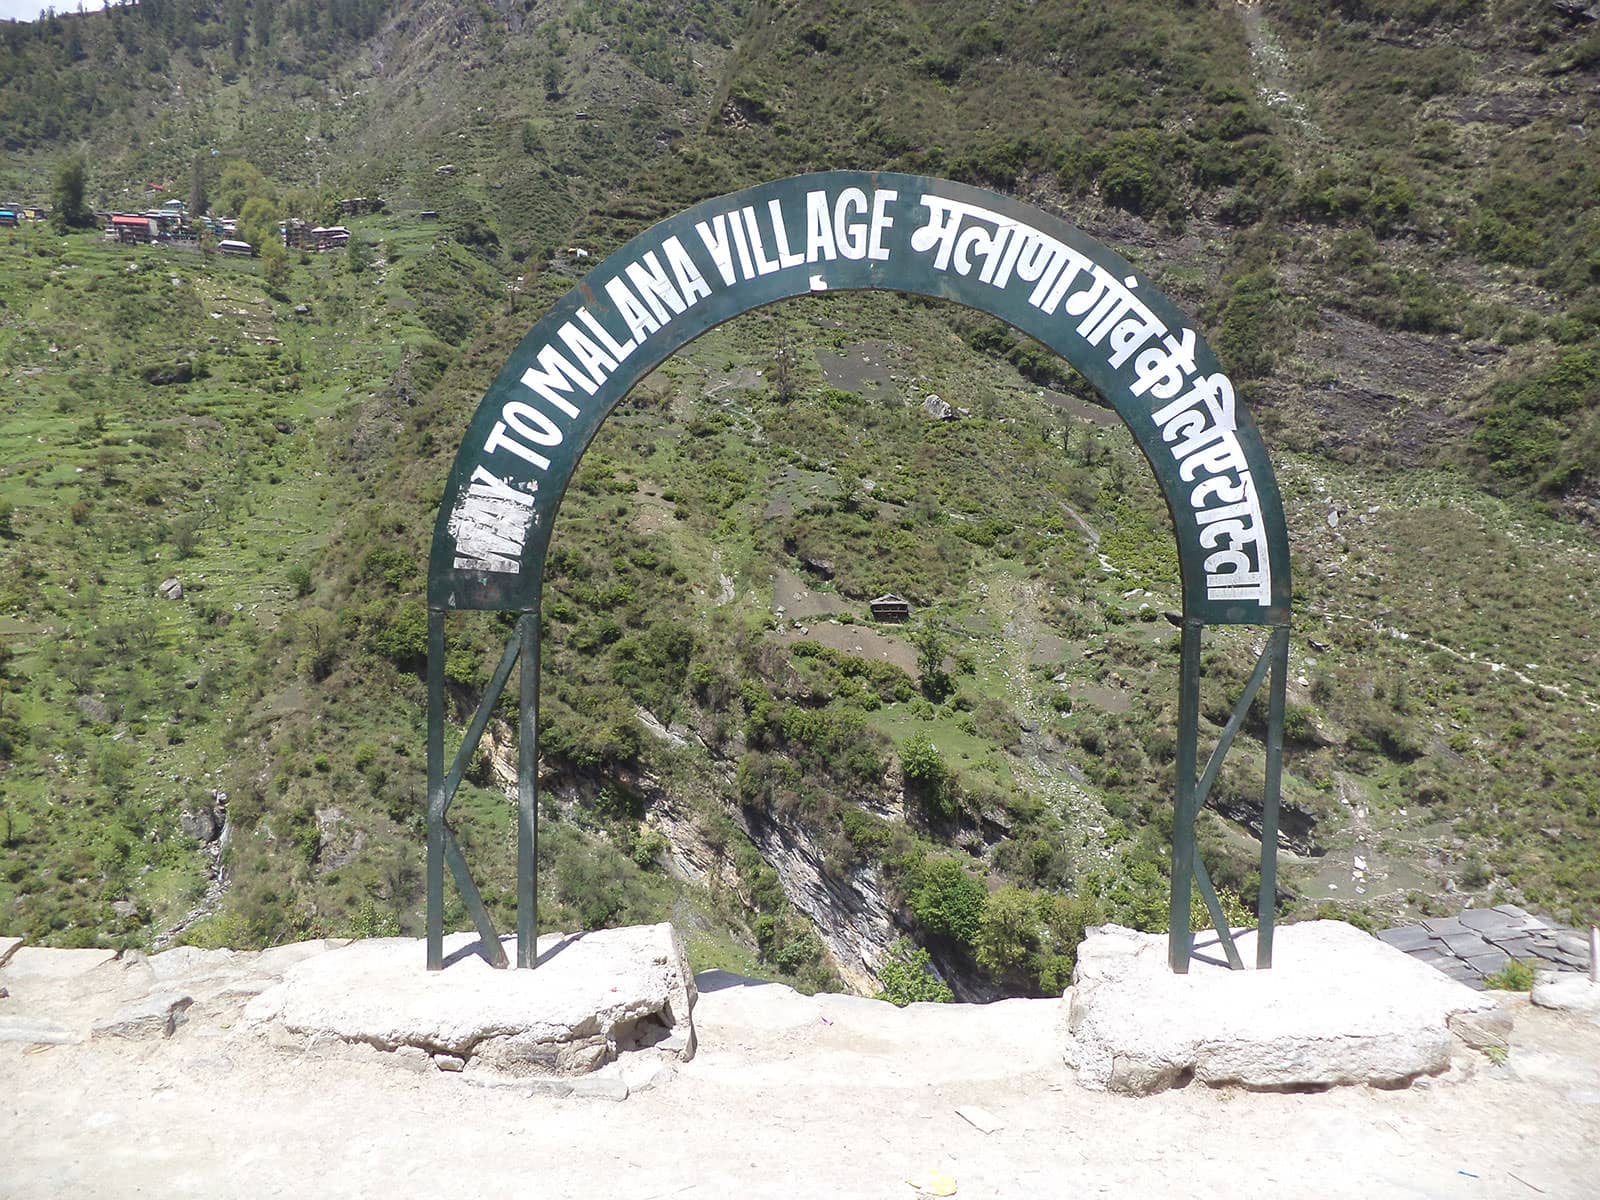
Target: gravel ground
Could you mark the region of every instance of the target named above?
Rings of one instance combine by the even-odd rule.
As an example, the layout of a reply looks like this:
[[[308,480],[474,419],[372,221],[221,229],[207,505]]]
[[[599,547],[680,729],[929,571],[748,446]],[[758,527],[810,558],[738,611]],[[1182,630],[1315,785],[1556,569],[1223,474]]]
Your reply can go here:
[[[460,1075],[405,1070],[365,1047],[322,1058],[282,1052],[216,1023],[192,1020],[167,1041],[0,1047],[0,1197],[467,1197],[878,1197],[914,1200],[945,1178],[959,1197],[1593,1197],[1600,1164],[1600,1021],[1534,1009],[1517,1000],[1514,1041],[1502,1065],[1463,1048],[1449,1074],[1397,1091],[1348,1088],[1317,1094],[1263,1094],[1195,1085],[1142,1100],[1083,1091],[1059,1061],[1058,1003],[1022,1000],[981,1007],[920,1005],[907,1010],[845,996],[805,998],[784,988],[701,977],[696,1058],[627,1100],[530,1098],[526,1088],[484,1086]],[[977,1108],[1002,1126],[986,1134],[956,1111]]]

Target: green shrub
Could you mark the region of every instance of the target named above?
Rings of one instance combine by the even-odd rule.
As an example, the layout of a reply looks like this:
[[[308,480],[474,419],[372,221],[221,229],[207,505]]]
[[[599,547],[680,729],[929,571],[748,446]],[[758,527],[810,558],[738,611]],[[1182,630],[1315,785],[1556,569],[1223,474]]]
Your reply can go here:
[[[1005,886],[989,897],[975,941],[975,956],[980,966],[998,979],[1009,978],[1034,995],[1060,995],[1070,983],[1078,950],[1087,928],[1101,919],[1099,907],[1093,899],[1062,896]]]
[[[954,816],[959,806],[959,799],[954,780],[946,765],[942,755],[925,733],[917,732],[910,735],[900,747],[899,754],[906,795],[930,818],[947,819]]]
[[[371,650],[392,662],[403,670],[420,671],[425,668],[428,650],[428,614],[423,602],[414,600],[401,603],[391,616],[375,618],[369,625],[366,641]]]
[[[1485,978],[1484,986],[1489,989],[1513,991],[1530,991],[1535,983],[1535,973],[1533,964],[1527,960],[1510,959],[1500,971]]]
[[[924,863],[916,870],[909,898],[909,906],[919,922],[928,932],[968,945],[973,943],[981,926],[987,900],[987,891],[982,882],[971,874],[955,858],[937,858]]]
[[[876,995],[877,999],[886,1000],[900,1007],[919,1002],[950,1003],[954,998],[951,988],[932,971],[929,952],[903,937],[895,941],[878,974],[882,988]]]

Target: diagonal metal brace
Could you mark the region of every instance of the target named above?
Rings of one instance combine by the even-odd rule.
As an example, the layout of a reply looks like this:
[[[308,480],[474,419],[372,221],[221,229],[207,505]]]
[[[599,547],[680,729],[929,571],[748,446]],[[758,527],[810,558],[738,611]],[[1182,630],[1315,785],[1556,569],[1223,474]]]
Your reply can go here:
[[[522,641],[519,630],[511,637],[496,670],[460,745],[444,782],[441,812],[447,811],[493,714],[494,707],[503,691],[520,654]]]
[[[1194,878],[1201,894],[1228,961],[1230,969],[1241,970],[1244,964],[1233,939],[1230,927],[1200,855],[1196,852],[1193,859]]]
[[[492,966],[501,969],[508,968],[508,959],[496,930],[473,880],[453,831],[446,824],[443,829],[444,857],[479,934],[484,954]]]
[[[1268,645],[1263,652],[1212,753],[1196,789],[1196,798],[1191,811],[1196,814],[1204,807],[1223,761],[1244,721],[1274,658],[1275,643],[1270,639]]]

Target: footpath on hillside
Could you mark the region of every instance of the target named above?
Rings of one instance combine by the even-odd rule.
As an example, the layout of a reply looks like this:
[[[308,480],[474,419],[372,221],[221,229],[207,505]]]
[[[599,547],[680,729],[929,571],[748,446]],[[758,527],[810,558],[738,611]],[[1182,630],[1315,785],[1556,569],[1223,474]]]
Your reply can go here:
[[[202,993],[168,1037],[96,1036],[60,1043],[0,1040],[0,1194],[10,1200],[74,1197],[612,1197],[653,1200],[723,1197],[1161,1197],[1592,1197],[1600,1144],[1600,1020],[1530,1007],[1525,997],[1504,997],[1515,1019],[1508,1048],[1491,1056],[1458,1045],[1449,1071],[1395,1091],[1353,1086],[1312,1093],[1263,1093],[1193,1084],[1141,1098],[1084,1090],[1062,1060],[1061,1001],[1016,999],[985,1006],[893,1005],[849,996],[802,996],[790,989],[713,971],[698,976],[693,1018],[697,1050],[688,1062],[671,1061],[635,1087],[558,1096],[454,1068],[418,1052],[408,1060],[354,1044],[288,1048],[247,1032],[245,1014],[264,997],[263,985],[220,972],[215,996],[240,1001],[232,1007]],[[101,961],[94,978],[113,990],[128,968]],[[0,1015],[35,985],[16,973]],[[71,1025],[71,1013],[41,1011],[44,1019]],[[300,950],[265,952],[286,961]]]

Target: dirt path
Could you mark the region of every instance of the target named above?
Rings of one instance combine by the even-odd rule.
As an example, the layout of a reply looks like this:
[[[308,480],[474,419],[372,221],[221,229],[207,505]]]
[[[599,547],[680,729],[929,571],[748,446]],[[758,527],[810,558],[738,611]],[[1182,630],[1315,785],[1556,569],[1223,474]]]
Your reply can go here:
[[[709,986],[694,1012],[702,1049],[674,1078],[624,1101],[539,1099],[432,1071],[416,1075],[373,1060],[292,1058],[217,1030],[184,1027],[170,1043],[61,1045],[38,1052],[0,1043],[0,1121],[6,1151],[0,1191],[10,1200],[141,1196],[196,1197],[617,1197],[692,1200],[733,1197],[861,1197],[918,1200],[907,1180],[938,1171],[955,1179],[958,1200],[992,1197],[1174,1196],[1299,1198],[1588,1196],[1600,1127],[1600,1025],[1524,1007],[1504,1066],[1465,1050],[1448,1076],[1401,1092],[1346,1088],[1322,1094],[1258,1094],[1193,1086],[1142,1100],[1082,1091],[1057,1058],[1056,1001],[1012,1001],[986,1007],[920,1006],[909,1011],[850,997],[805,998],[777,986]],[[973,1105],[988,1111],[1003,1127],[985,1135],[955,1111]]]
[[[1047,756],[1039,731],[1048,727],[1050,715],[1030,684],[1029,667],[1035,642],[1043,627],[1036,598],[1040,584],[1001,574],[989,582],[989,603],[1008,615],[1001,641],[995,649],[994,663],[1007,682],[1007,700],[1023,721],[1022,762],[1028,781],[1066,821],[1069,830],[1084,837],[1068,839],[1078,873],[1099,865],[1110,856],[1104,845],[1104,832],[1110,821],[1104,805]]]
[[[1288,53],[1264,20],[1261,4],[1253,0],[1237,0],[1249,50],[1252,74],[1255,78],[1259,97],[1270,108],[1284,116],[1303,137],[1321,141],[1321,133],[1311,120],[1304,104],[1293,85],[1291,64]]]
[[[1369,617],[1356,614],[1323,611],[1308,614],[1311,618],[1320,617],[1364,624],[1380,635],[1443,653],[1461,662],[1482,667],[1494,674],[1504,673],[1526,686],[1552,694],[1568,702],[1582,704],[1591,711],[1600,711],[1600,704],[1578,695],[1574,695],[1563,685],[1540,681],[1510,664],[1480,657],[1475,653],[1464,653],[1434,639],[1411,633]]]

